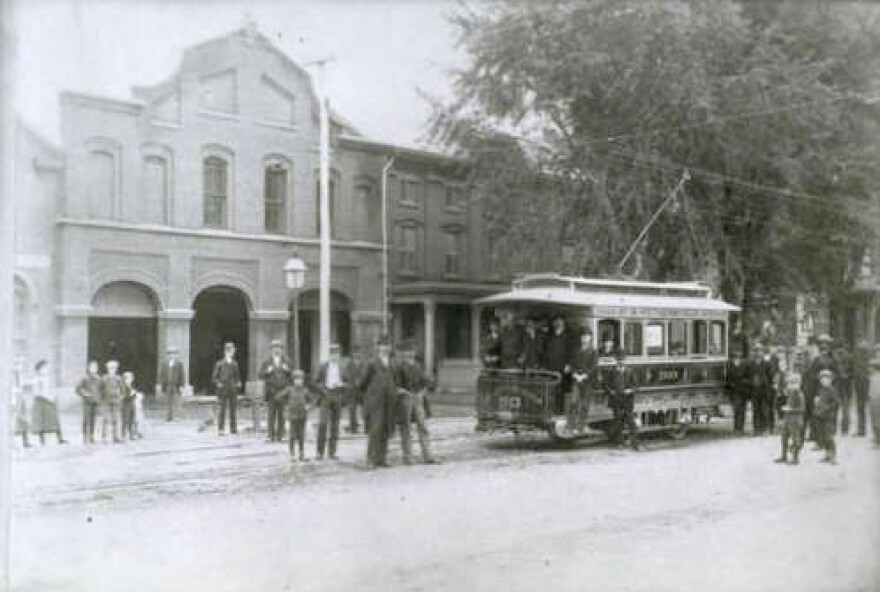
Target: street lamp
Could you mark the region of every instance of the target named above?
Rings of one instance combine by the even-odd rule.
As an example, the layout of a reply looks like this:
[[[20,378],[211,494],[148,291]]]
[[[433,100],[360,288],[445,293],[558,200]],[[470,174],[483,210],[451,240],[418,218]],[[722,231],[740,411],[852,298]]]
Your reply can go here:
[[[286,263],[284,267],[284,275],[287,288],[293,292],[293,302],[294,316],[293,320],[294,328],[294,369],[300,369],[300,353],[298,314],[298,298],[299,290],[303,287],[308,268],[303,260],[299,258],[296,251],[294,254]]]

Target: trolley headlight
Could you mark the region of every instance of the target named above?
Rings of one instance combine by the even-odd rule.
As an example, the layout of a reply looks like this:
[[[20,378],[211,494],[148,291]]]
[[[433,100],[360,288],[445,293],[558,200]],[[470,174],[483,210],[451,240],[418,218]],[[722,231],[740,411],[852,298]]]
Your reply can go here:
[[[634,417],[634,423],[637,428],[641,428],[642,426],[642,421],[640,417],[639,416],[635,416],[637,417]]]
[[[563,433],[566,429],[567,424],[566,420],[562,419],[555,419],[554,422],[554,427],[555,433],[559,434]]]
[[[691,417],[690,413],[686,412],[685,412],[681,414],[679,419],[679,423],[691,423]]]

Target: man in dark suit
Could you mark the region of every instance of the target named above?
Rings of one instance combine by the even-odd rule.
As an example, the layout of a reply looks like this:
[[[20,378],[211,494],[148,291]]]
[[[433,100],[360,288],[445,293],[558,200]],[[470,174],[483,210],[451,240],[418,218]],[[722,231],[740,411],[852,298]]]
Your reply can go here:
[[[734,432],[740,434],[744,433],[745,412],[750,393],[750,376],[749,363],[737,350],[727,367],[727,379],[726,388],[733,410],[733,422]]]
[[[278,394],[293,383],[292,376],[293,369],[289,360],[284,354],[284,347],[280,340],[273,340],[270,345],[271,357],[261,365],[258,375],[265,385],[265,397],[267,408],[267,421],[268,441],[274,441],[283,442],[285,434],[284,421],[284,408],[286,401]]]
[[[570,430],[581,428],[586,420],[588,419],[593,385],[596,379],[598,363],[598,352],[593,346],[593,337],[591,331],[587,330],[581,334],[581,346],[575,354],[572,365],[572,378],[576,387],[576,397],[573,396],[569,403],[568,416],[568,426]]]
[[[313,383],[313,391],[318,394],[320,411],[317,441],[317,460],[323,459],[329,432],[329,457],[333,460],[337,459],[336,452],[339,435],[339,425],[346,391],[349,381],[347,368],[340,363],[340,346],[336,344],[331,344],[329,349],[330,359],[322,364],[316,374]]]
[[[484,366],[489,369],[495,369],[500,368],[501,360],[501,341],[499,323],[494,317],[489,323],[489,329],[487,334],[482,338],[481,345],[481,356]]]
[[[830,370],[835,378],[841,375],[840,369],[831,349],[832,339],[828,334],[823,334],[818,337],[819,353],[810,363],[804,375],[803,388],[805,395],[805,435],[804,440],[816,440],[814,431],[818,428],[814,415],[814,402],[819,392],[819,373],[823,370]]]
[[[362,378],[366,369],[366,364],[361,355],[359,344],[352,344],[351,356],[347,365],[347,371],[349,378],[349,383],[347,391],[347,403],[349,415],[348,425],[345,430],[350,433],[359,433],[358,410],[358,406],[363,406],[363,394],[359,387]]]
[[[368,365],[360,386],[364,393],[364,411],[368,437],[367,458],[367,468],[385,467],[389,466],[386,459],[388,439],[393,429],[394,415],[393,405],[396,401],[396,388],[393,369],[390,357],[391,352],[390,343],[387,337],[381,337],[377,345],[377,357]]]
[[[534,319],[527,319],[523,336],[522,357],[522,366],[524,370],[531,370],[538,369],[543,364],[544,348],[542,336],[538,333]]]
[[[501,316],[501,325],[499,337],[500,343],[500,369],[512,369],[521,367],[523,346],[523,335],[521,327],[516,325],[513,312],[509,311],[502,311]]]
[[[182,363],[179,359],[179,351],[177,347],[171,346],[167,348],[167,361],[161,365],[159,376],[160,375],[159,381],[161,390],[167,401],[167,421],[173,421],[175,408],[179,405],[180,391],[186,383],[185,371]]]
[[[229,408],[229,422],[231,434],[237,434],[236,412],[237,408],[237,397],[241,390],[242,384],[238,363],[234,358],[235,352],[235,346],[233,342],[226,342],[224,346],[224,357],[215,363],[212,375],[212,383],[215,389],[215,393],[219,400],[220,405],[218,429],[220,437],[224,435],[226,409]]]
[[[547,340],[545,348],[545,364],[547,369],[560,374],[561,380],[556,403],[556,409],[565,408],[565,401],[572,386],[571,373],[571,359],[575,350],[576,346],[573,342],[573,337],[571,332],[567,330],[565,319],[557,315],[553,320],[550,335]]]
[[[633,450],[640,450],[637,427],[634,414],[634,401],[638,386],[638,380],[633,369],[625,365],[625,353],[621,347],[616,353],[616,364],[611,379],[610,384],[606,383],[605,388],[609,396],[609,406],[612,410],[614,417],[614,425],[613,440],[619,445],[623,445],[623,435],[625,429],[628,433]]]

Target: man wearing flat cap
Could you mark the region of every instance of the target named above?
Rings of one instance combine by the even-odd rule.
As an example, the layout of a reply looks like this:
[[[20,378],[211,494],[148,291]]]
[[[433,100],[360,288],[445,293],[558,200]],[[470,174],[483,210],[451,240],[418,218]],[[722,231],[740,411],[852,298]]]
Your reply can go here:
[[[167,358],[160,368],[159,377],[159,383],[162,394],[166,397],[167,405],[167,421],[171,422],[174,418],[174,412],[179,403],[180,395],[181,390],[186,383],[185,371],[182,363],[179,358],[179,351],[177,347],[173,346],[169,346],[166,351]]]
[[[871,371],[871,362],[874,352],[874,348],[868,341],[861,341],[853,358],[853,383],[855,395],[855,403],[857,419],[857,428],[856,435],[863,438],[866,434],[866,412],[870,389]],[[848,420],[849,409],[845,408],[843,412]]]
[[[326,448],[329,428],[329,459],[338,459],[336,454],[339,435],[339,428],[342,409],[349,380],[347,367],[342,365],[340,360],[341,350],[339,344],[330,344],[329,359],[321,365],[314,378],[313,389],[318,395],[320,412],[317,440],[317,459],[322,461]]]
[[[280,394],[284,389],[293,383],[292,373],[293,369],[289,360],[284,354],[284,346],[280,340],[273,340],[270,344],[270,358],[261,364],[258,375],[265,385],[265,399],[267,407],[267,418],[268,442],[283,442],[285,435],[285,426],[284,409],[286,402]]]

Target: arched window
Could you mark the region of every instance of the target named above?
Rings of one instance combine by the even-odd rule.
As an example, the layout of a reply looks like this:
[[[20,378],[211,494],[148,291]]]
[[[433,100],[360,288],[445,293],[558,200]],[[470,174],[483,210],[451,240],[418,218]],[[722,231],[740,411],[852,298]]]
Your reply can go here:
[[[169,169],[167,160],[161,156],[149,155],[144,158],[144,172],[146,208],[145,206],[146,217],[144,221],[165,224],[170,224],[169,197]]]
[[[204,192],[204,225],[213,228],[226,228],[228,223],[228,166],[226,161],[216,156],[209,156],[203,160]]]
[[[272,162],[265,167],[264,182],[264,219],[266,232],[280,234],[286,231],[286,213],[288,176],[288,168],[280,162]]]
[[[113,219],[118,217],[116,205],[116,159],[113,153],[102,150],[93,150],[88,156],[89,215],[93,218],[100,219]]]

